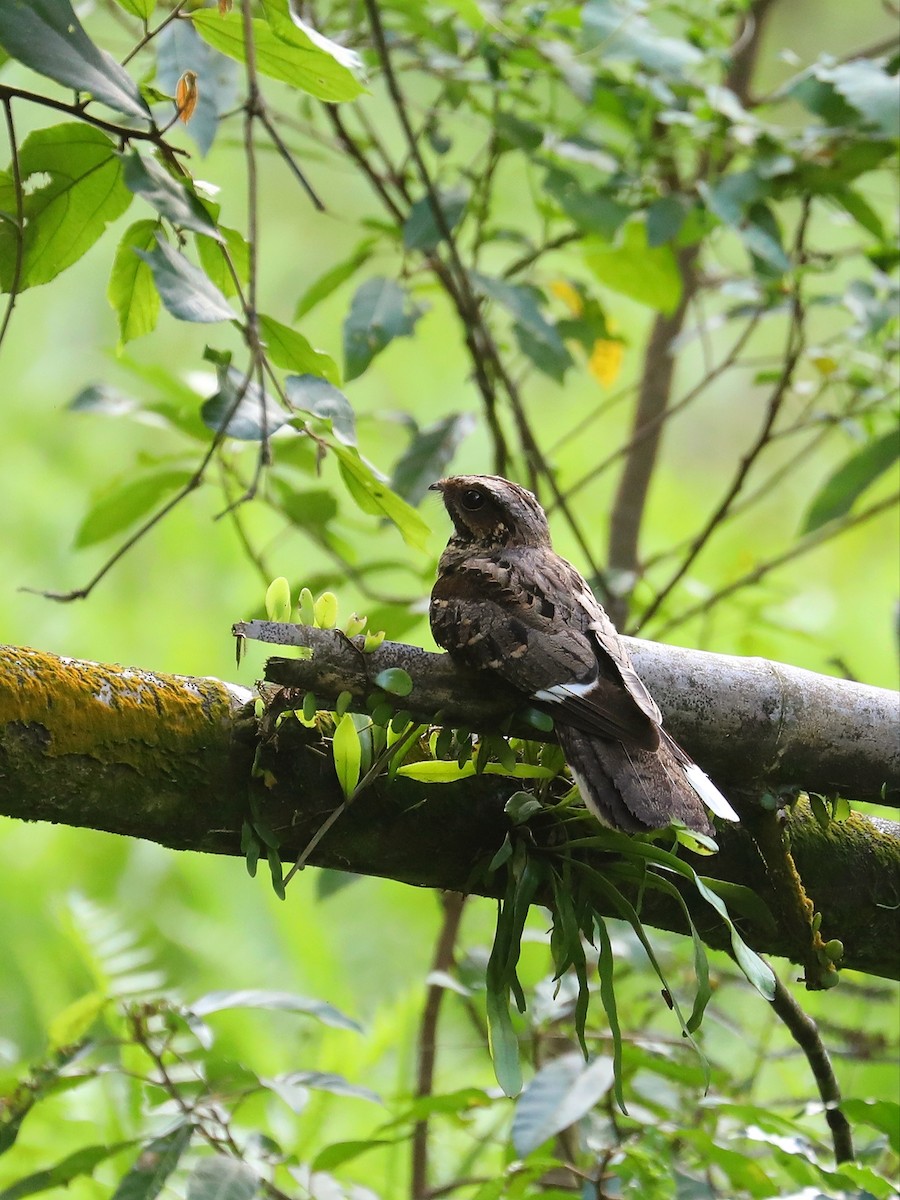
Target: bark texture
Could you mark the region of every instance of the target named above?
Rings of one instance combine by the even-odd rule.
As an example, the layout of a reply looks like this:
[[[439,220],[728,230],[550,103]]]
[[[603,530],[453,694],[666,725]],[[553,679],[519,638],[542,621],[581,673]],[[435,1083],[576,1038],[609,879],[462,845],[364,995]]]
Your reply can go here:
[[[265,777],[251,774],[258,745],[258,724],[246,691],[211,679],[194,679],[62,659],[33,650],[0,648],[0,814],[24,820],[45,820],[148,839],[176,849],[239,855],[242,825],[248,814],[251,789],[270,827],[280,836],[282,859],[291,863],[341,800],[327,739],[293,720],[285,720],[259,753]],[[771,916],[751,913],[741,918],[742,930],[755,949],[808,964],[812,951],[807,928],[783,885],[778,859],[788,830],[794,864],[813,908],[822,913],[822,937],[844,941],[844,966],[892,978],[900,978],[900,940],[896,937],[900,878],[900,833],[895,823],[856,815],[823,830],[802,802],[783,818],[752,806],[745,796],[746,822],[721,831],[719,855],[696,862],[703,874],[748,886],[767,904]],[[485,869],[510,828],[502,806],[522,782],[491,775],[443,785],[426,785],[404,778],[377,780],[334,825],[309,860],[317,865],[388,877],[414,885],[492,895],[502,884]],[[684,932],[684,920],[678,906],[649,894],[642,915],[648,924]],[[726,947],[725,929],[689,889],[684,896],[705,938],[713,947]],[[551,819],[534,827],[539,852],[552,853],[560,828]],[[323,697],[342,673],[320,652],[318,693]],[[477,692],[457,693],[457,710],[472,714]],[[341,642],[341,636],[314,631],[321,647]],[[671,726],[677,737],[686,735],[673,708]],[[427,666],[440,657],[412,651]],[[665,710],[668,697],[656,688]]]

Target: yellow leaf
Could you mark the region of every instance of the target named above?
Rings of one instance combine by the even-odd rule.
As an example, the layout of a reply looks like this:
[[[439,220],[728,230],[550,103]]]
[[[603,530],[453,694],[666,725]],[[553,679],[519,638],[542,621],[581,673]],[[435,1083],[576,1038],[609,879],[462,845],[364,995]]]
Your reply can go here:
[[[198,82],[196,73],[191,70],[186,70],[178,81],[176,89],[176,104],[180,120],[186,124],[192,117],[199,99]]]
[[[550,291],[568,307],[573,316],[580,316],[583,311],[583,304],[582,299],[575,288],[567,280],[557,280],[550,284]]]
[[[603,339],[598,339],[594,344],[588,363],[588,369],[601,385],[609,387],[614,383],[620,373],[623,357],[623,344],[619,341]]]

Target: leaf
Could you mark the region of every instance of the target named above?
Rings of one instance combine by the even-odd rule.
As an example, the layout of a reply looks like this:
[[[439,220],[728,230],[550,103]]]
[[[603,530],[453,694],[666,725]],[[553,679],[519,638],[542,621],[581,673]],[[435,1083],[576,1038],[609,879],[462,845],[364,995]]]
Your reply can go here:
[[[635,60],[652,71],[676,80],[686,77],[703,62],[703,52],[688,42],[658,33],[640,11],[643,6],[633,3],[617,3],[612,0],[589,0],[582,10],[582,45],[586,51],[600,51],[605,62],[624,59]]]
[[[156,0],[117,0],[120,6],[126,11],[143,20],[147,20],[152,14],[156,5]]]
[[[260,333],[273,362],[284,369],[299,372],[302,376],[321,377],[336,387],[340,382],[340,371],[334,360],[324,352],[314,349],[304,336],[290,327],[268,316],[261,315],[259,319]],[[350,404],[344,400],[348,410]]]
[[[356,1098],[383,1105],[384,1101],[376,1092],[364,1086],[350,1083],[344,1076],[336,1073],[311,1070],[299,1070],[277,1076],[271,1081],[262,1080],[266,1083],[274,1082],[284,1085],[303,1087],[345,1097]]]
[[[75,90],[88,93],[119,112],[148,121],[150,115],[135,83],[124,69],[107,53],[101,50],[91,41],[67,0],[0,0],[0,43],[11,56],[39,73]]]
[[[209,323],[235,319],[236,315],[223,294],[200,269],[188,261],[184,256],[157,237],[157,247],[153,252],[135,251],[150,266],[156,287],[167,310],[177,319],[194,322]]]
[[[69,1005],[51,1021],[48,1030],[48,1040],[53,1050],[72,1045],[81,1040],[100,1016],[109,1001],[107,996],[97,990],[83,996]]]
[[[219,52],[201,39],[193,23],[187,20],[174,20],[161,29],[155,39],[157,59],[156,82],[158,87],[170,95],[175,95],[178,82],[188,71],[196,76],[197,102],[187,129],[204,156],[212,145],[219,129],[220,117],[237,107],[239,70],[235,61]]]
[[[878,1130],[886,1136],[894,1154],[900,1154],[900,1104],[891,1100],[873,1100],[845,1098],[840,1101],[840,1107],[850,1122],[862,1123]]]
[[[401,668],[388,668],[378,673],[373,681],[374,685],[391,694],[400,697],[405,697],[410,695],[413,689],[413,682],[408,672]]]
[[[84,1147],[70,1154],[52,1166],[23,1177],[0,1191],[0,1200],[16,1200],[55,1188],[64,1187],[76,1179],[91,1176],[99,1164],[135,1144],[133,1139],[110,1144]]]
[[[425,311],[413,302],[406,291],[395,282],[383,277],[375,277],[364,282],[354,295],[349,312],[344,323],[345,379],[349,381],[362,375],[373,359],[394,339],[411,335],[418,320]]]
[[[546,319],[539,306],[540,295],[534,288],[510,284],[506,281],[472,272],[472,279],[478,289],[485,295],[501,304],[515,319],[514,331],[520,348],[538,367],[552,378],[561,380],[566,370],[573,362],[558,329]]]
[[[611,241],[632,210],[599,189],[589,192],[583,190],[573,175],[565,171],[553,169],[546,176],[543,185],[546,192],[553,197],[567,215],[586,233],[594,233],[606,241]]]
[[[820,78],[827,78],[843,98],[864,117],[866,123],[875,127],[887,138],[900,138],[900,76],[888,74],[882,67],[870,59],[860,58],[828,68],[820,73]]]
[[[511,1132],[512,1143],[518,1155],[524,1158],[549,1138],[574,1124],[589,1112],[613,1085],[613,1059],[601,1056],[586,1064],[580,1052],[570,1052],[553,1059],[543,1067],[525,1088],[516,1105]]]
[[[434,250],[443,240],[443,234],[437,223],[431,200],[427,195],[412,205],[403,226],[403,244],[406,251],[417,250],[428,253]],[[451,190],[441,191],[436,194],[436,199],[447,228],[452,232],[463,216],[469,199],[468,190],[459,188]]]
[[[238,280],[245,283],[249,276],[249,244],[240,232],[225,226],[219,225],[218,232],[221,236],[217,241],[201,234],[195,235],[195,242],[201,267],[212,282],[227,297],[238,295],[238,288],[226,258],[230,261]]]
[[[224,372],[220,372],[219,390],[201,406],[201,418],[208,428],[242,441],[260,441],[270,436],[286,422],[287,416],[266,393],[261,394],[257,383],[247,380],[243,373],[229,366]]]
[[[391,489],[414,506],[419,503],[434,480],[442,476],[455,455],[461,443],[476,427],[476,417],[469,413],[453,413],[416,432],[409,445],[395,464],[391,481]]]
[[[338,502],[329,490],[322,488],[298,491],[277,475],[272,475],[271,484],[277,495],[278,506],[292,524],[308,529],[322,532],[327,524],[338,514]]]
[[[331,382],[314,374],[288,375],[284,383],[286,399],[294,408],[330,423],[331,429],[337,439],[344,445],[355,446],[356,442],[355,417],[351,406],[345,395]]]
[[[193,475],[193,471],[166,469],[118,484],[104,494],[92,505],[78,529],[74,542],[75,548],[82,549],[103,541],[127,528],[161,502],[186,485]]]
[[[292,609],[292,602],[289,581],[283,576],[272,580],[267,589],[265,597],[265,607],[268,620],[276,622],[289,622]]]
[[[360,779],[361,761],[361,745],[351,714],[345,713],[336,726],[333,738],[332,748],[336,774],[344,796],[346,800],[352,795]]]
[[[298,301],[294,314],[294,319],[299,320],[356,273],[359,268],[371,257],[377,238],[367,238],[358,245],[348,259],[327,271],[309,286]]]
[[[83,256],[105,231],[107,225],[127,210],[132,198],[122,181],[122,162],[113,143],[104,133],[85,124],[71,123],[34,131],[24,142],[19,152],[19,168],[24,187],[23,204],[24,226],[22,271],[18,286],[20,290],[49,282]],[[13,220],[0,220],[0,284],[8,292],[13,280],[16,257],[16,232]]]
[[[390,490],[386,482],[376,476],[372,469],[360,456],[356,449],[336,442],[330,446],[338,458],[343,479],[355,501],[364,512],[387,517],[396,525],[406,543],[416,549],[424,551],[430,530],[417,511]]]
[[[675,255],[670,245],[654,247],[648,246],[646,226],[642,220],[630,220],[623,228],[616,244],[611,245],[592,239],[585,243],[585,262],[601,282],[611,289],[665,314],[671,314],[677,307],[681,296],[682,282]]]
[[[173,1129],[143,1146],[137,1159],[129,1170],[121,1179],[112,1196],[112,1200],[153,1200],[159,1194],[189,1145],[194,1131],[193,1124],[180,1124]]]
[[[655,248],[673,240],[682,228],[688,211],[688,203],[684,197],[677,195],[667,195],[654,202],[646,212],[646,233],[648,247]]]
[[[149,265],[134,250],[151,251],[155,246],[159,224],[156,220],[146,219],[131,224],[123,235],[116,252],[107,290],[107,297],[117,316],[119,328],[119,343],[122,347],[128,342],[151,332],[156,326],[161,303]]]
[[[221,242],[223,239],[209,213],[184,180],[176,179],[156,160],[143,157],[135,151],[124,157],[124,182],[132,193],[140,196],[174,225],[201,233]]]
[[[322,38],[321,43],[334,48],[335,54],[312,41],[311,32],[296,26],[290,42],[275,33],[269,20],[254,19],[252,23],[256,69],[264,74],[287,83],[324,101],[333,102],[352,99],[361,94],[363,88],[347,65],[338,60],[336,53],[342,49]],[[202,38],[220,52],[241,62],[246,61],[241,14],[237,11],[223,14],[207,9],[192,13],[190,18]],[[282,22],[279,26],[279,34],[286,32],[286,25]],[[268,19],[274,6],[266,4]],[[344,57],[350,52],[342,51]]]
[[[495,988],[489,980],[486,991],[486,1008],[489,1048],[497,1082],[506,1096],[515,1098],[521,1090],[522,1082],[518,1042],[509,1012],[509,987],[505,984]]]
[[[475,763],[470,760],[461,766],[455,761],[428,760],[421,762],[412,763],[399,768],[398,774],[427,783],[449,783],[461,780],[477,773]],[[517,762],[511,770],[498,763],[486,763],[481,773],[494,774],[526,779],[543,779],[552,778],[554,773],[545,767]]]
[[[230,1009],[258,1009],[284,1011],[311,1016],[328,1026],[362,1032],[362,1028],[357,1022],[346,1016],[327,1002],[310,999],[282,992],[247,989],[249,990],[219,991],[208,993],[189,1006],[189,1011],[198,1016],[203,1016]]]
[[[809,534],[823,525],[846,515],[860,495],[878,478],[894,464],[900,456],[900,436],[895,429],[869,443],[843,463],[829,478],[812,501],[801,527],[801,535]]]
[[[384,1139],[369,1139],[367,1140],[356,1140],[332,1143],[320,1152],[313,1161],[312,1167],[315,1172],[321,1171],[332,1170],[356,1158],[370,1150],[380,1147],[394,1145],[394,1140]]]
[[[187,1200],[252,1200],[259,1187],[259,1180],[250,1167],[241,1160],[216,1153],[212,1156],[200,1159],[189,1175],[187,1183]]]

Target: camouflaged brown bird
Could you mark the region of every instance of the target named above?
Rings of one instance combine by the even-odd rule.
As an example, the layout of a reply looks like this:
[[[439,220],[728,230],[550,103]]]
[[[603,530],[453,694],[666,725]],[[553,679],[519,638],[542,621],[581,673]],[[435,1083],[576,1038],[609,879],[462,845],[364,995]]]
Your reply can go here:
[[[455,529],[442,555],[429,607],[434,639],[462,665],[496,674],[553,717],[558,740],[586,806],[603,824],[632,833],[659,829],[675,821],[702,833],[713,832],[706,807],[727,820],[739,819],[724,796],[663,728],[660,710],[637,674],[613,624],[578,571],[553,551],[545,512],[531,492],[499,476],[455,476],[436,482]]]

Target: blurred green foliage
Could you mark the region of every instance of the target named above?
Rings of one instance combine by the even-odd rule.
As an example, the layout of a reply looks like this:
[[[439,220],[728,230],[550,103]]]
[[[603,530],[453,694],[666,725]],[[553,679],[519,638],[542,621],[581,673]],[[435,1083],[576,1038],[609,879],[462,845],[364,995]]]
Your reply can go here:
[[[726,652],[759,654],[888,686],[896,683],[896,512],[886,511],[752,581],[756,569],[891,496],[897,464],[890,437],[896,385],[896,51],[877,7],[755,5],[763,34],[748,89],[726,86],[747,4],[573,5],[379,5],[417,147],[437,185],[432,205],[390,96],[366,4],[322,4],[314,15],[330,43],[294,22],[282,0],[253,5],[259,81],[276,138],[257,121],[251,169],[241,108],[246,86],[241,4],[229,11],[122,0],[75,13],[61,0],[0,4],[9,167],[0,177],[0,281],[13,305],[4,340],[1,604],[6,639],[76,656],[235,678],[230,623],[260,613],[272,577],[329,588],[389,636],[428,639],[422,608],[444,531],[437,507],[418,509],[426,481],[444,470],[505,470],[528,482],[531,437],[575,511],[552,516],[557,548],[585,568],[584,535],[596,561],[616,494],[616,470],[597,468],[626,445],[651,323],[679,309],[685,252],[701,244],[703,285],[679,334],[675,402],[707,383],[687,412],[669,423],[642,527],[640,577],[596,576],[644,612],[659,598],[753,443],[790,348],[798,358],[747,507],[725,522],[663,601],[648,632]],[[417,1036],[440,913],[431,898],[370,878],[331,893],[308,873],[293,879],[284,905],[233,862],[173,854],[91,833],[3,824],[0,1046],[7,1131],[25,1114],[0,1174],[6,1200],[67,1183],[76,1196],[147,1195],[166,1182],[193,1197],[252,1194],[256,1177],[190,1154],[184,1120],[233,1136],[247,1162],[292,1196],[407,1196]],[[628,926],[613,937],[628,1116],[613,1105],[603,1061],[613,1051],[608,1027],[588,1028],[594,1074],[557,1051],[571,1046],[574,995],[568,974],[554,999],[544,914],[531,913],[519,969],[530,1007],[513,1031],[544,1069],[518,1105],[497,1095],[485,1043],[483,982],[495,917],[486,902],[468,903],[441,1020],[431,1148],[431,1183],[472,1178],[454,1193],[470,1197],[571,1195],[551,1173],[563,1159],[609,1170],[608,1196],[889,1195],[897,1158],[896,987],[855,978],[803,1001],[833,1049],[859,1156],[837,1176],[806,1064],[770,1011],[726,961],[716,962],[701,1043],[713,1071],[709,1092]],[[202,482],[118,562],[85,602],[58,605],[18,588],[80,589],[138,523],[190,483],[214,429],[228,431]],[[289,993],[329,1004],[362,1024],[363,1033],[307,1013],[245,1007],[188,1018],[201,996],[229,989]],[[200,103],[190,122],[124,148],[119,134],[85,124],[68,88],[95,95],[86,112],[103,122],[162,129],[184,70],[197,71]],[[485,344],[473,359],[434,257],[480,311],[525,408],[517,414]],[[556,1142],[552,1098],[576,1087],[599,1105]],[[693,962],[677,938],[653,940],[672,986],[693,993]],[[253,504],[234,505],[255,479],[261,438],[284,422]],[[803,336],[785,337],[802,280]],[[706,611],[704,602],[747,574],[751,582]],[[745,326],[748,338],[729,370],[716,369]],[[70,106],[63,118],[15,89]],[[241,681],[260,673],[261,651],[251,651]],[[302,173],[325,205],[319,212],[297,181]],[[496,410],[475,369],[488,363]],[[448,231],[466,260],[461,271],[448,252]]]

